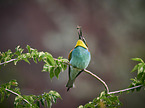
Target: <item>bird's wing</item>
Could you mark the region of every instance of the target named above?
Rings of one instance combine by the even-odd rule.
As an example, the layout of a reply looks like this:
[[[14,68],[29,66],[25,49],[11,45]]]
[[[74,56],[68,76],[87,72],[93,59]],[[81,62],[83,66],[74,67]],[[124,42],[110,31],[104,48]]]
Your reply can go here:
[[[69,62],[70,61],[72,53],[72,51],[75,49],[72,49],[69,54],[68,57]]]
[[[69,62],[71,59],[71,57],[73,49],[72,49],[69,54],[68,57]],[[69,80],[70,78],[70,64],[69,66],[68,72],[69,76]]]

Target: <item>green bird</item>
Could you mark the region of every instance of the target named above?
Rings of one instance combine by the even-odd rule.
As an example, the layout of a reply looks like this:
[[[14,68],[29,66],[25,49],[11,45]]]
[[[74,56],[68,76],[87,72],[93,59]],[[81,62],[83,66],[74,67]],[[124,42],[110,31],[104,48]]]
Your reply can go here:
[[[85,39],[82,35],[82,32],[80,27],[76,29],[80,30],[79,31],[78,33],[79,35],[79,39],[76,44],[75,47],[76,48],[73,48],[70,52],[68,57],[69,61],[72,66],[69,66],[68,72],[69,76],[69,79],[67,84],[66,87],[68,87],[67,91],[69,91],[69,89],[73,87],[73,84],[77,76],[86,68],[87,68],[91,59],[91,55],[88,49],[88,46]]]

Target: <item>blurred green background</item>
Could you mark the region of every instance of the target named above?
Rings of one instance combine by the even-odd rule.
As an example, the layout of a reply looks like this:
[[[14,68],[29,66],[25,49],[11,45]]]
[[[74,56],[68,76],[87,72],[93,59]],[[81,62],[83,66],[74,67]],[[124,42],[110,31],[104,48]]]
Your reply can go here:
[[[10,49],[15,52],[15,47],[19,45],[24,48],[28,45],[41,51],[46,51],[50,53],[55,57],[62,56],[67,59],[69,52],[75,45],[78,38],[76,28],[77,24],[82,26],[83,33],[87,41],[90,51],[92,55],[92,59],[88,69],[102,78],[108,85],[111,91],[125,88],[129,86],[131,82],[130,79],[136,75],[135,73],[131,74],[130,72],[136,62],[129,60],[134,57],[140,57],[145,60],[145,16],[145,0],[129,0],[125,1],[121,0],[108,0],[110,1],[102,0],[0,0],[0,52],[6,51]],[[10,81],[12,79],[17,79],[22,93],[26,95],[33,94],[38,95],[44,92],[49,92],[49,90],[55,90],[59,92],[63,100],[58,99],[57,104],[53,104],[53,108],[75,108],[81,104],[84,104],[98,96],[104,89],[102,84],[94,78],[84,72],[76,79],[75,83],[76,87],[68,92],[66,92],[67,75],[67,71],[61,73],[59,79],[55,78],[51,81],[47,72],[42,73],[41,71],[43,66],[42,62],[35,64],[32,60],[30,64],[21,61],[15,66],[11,63],[1,68],[0,73],[0,84]],[[128,94],[125,93],[119,97],[123,104],[122,108],[145,108],[145,90],[140,90],[142,91]],[[0,108],[13,108],[14,95],[9,98],[2,103],[0,103]]]

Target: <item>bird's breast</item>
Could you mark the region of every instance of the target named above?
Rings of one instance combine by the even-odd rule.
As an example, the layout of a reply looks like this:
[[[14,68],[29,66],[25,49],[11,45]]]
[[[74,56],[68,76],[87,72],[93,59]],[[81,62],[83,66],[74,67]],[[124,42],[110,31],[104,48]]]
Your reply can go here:
[[[72,52],[70,63],[74,66],[81,69],[85,69],[88,65],[90,61],[91,57],[90,53],[87,49],[80,46],[79,46],[75,48]]]

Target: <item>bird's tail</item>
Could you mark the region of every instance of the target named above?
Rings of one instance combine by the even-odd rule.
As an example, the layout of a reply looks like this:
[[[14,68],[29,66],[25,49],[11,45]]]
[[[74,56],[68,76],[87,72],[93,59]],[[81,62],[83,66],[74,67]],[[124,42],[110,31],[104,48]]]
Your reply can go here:
[[[66,86],[67,88],[68,86],[67,91],[69,91],[69,89],[73,87],[74,80],[69,80]]]

